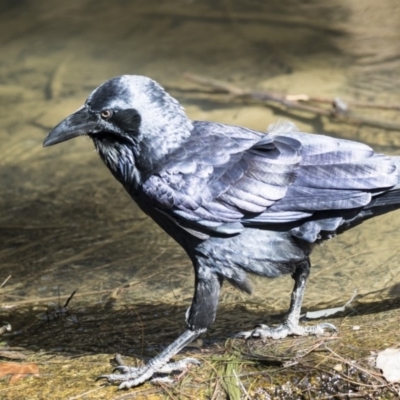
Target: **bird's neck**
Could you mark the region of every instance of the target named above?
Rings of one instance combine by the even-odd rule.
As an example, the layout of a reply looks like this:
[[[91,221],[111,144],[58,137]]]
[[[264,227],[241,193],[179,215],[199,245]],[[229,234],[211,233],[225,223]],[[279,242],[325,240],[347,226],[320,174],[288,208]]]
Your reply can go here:
[[[136,146],[126,142],[111,141],[105,138],[93,138],[94,145],[101,158],[114,176],[125,188],[132,196],[140,191],[142,183],[146,181],[148,177],[160,171],[170,158],[170,155],[184,143],[190,135],[190,131],[180,136],[171,134],[174,140],[166,140],[163,142],[159,140],[144,139]]]
[[[128,192],[132,192],[132,195],[139,190],[142,182],[142,177],[140,171],[137,167],[134,149],[130,145],[115,142],[111,143],[103,140],[94,140],[94,145],[102,160],[117,180],[125,187]]]

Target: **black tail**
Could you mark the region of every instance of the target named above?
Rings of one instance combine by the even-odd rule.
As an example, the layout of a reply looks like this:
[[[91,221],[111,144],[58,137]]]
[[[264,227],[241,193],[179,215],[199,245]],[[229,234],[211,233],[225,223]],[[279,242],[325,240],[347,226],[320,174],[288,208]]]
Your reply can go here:
[[[395,186],[395,188],[374,197],[368,205],[358,211],[356,215],[350,215],[347,217],[345,217],[345,221],[339,228],[337,232],[339,234],[369,219],[377,216],[382,215],[395,210],[400,209],[400,187]]]

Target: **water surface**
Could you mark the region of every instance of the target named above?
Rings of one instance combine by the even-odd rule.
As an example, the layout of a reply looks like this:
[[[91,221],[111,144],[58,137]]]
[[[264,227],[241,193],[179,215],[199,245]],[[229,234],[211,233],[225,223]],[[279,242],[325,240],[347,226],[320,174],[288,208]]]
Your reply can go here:
[[[289,118],[305,131],[322,133],[363,141],[387,153],[400,154],[400,132],[362,126],[336,124],[329,120],[298,112],[291,113],[261,105],[232,103],[229,98],[200,95],[197,86],[183,79],[183,73],[190,72],[229,81],[243,87],[284,92],[387,104],[400,104],[400,6],[396,0],[372,1],[251,1],[118,1],[90,0],[62,2],[20,0],[3,2],[0,6],[0,41],[2,49],[0,63],[0,210],[0,282],[12,275],[3,290],[5,304],[31,304],[34,299],[67,296],[77,288],[76,303],[104,304],[117,288],[126,287],[118,299],[119,305],[152,304],[161,306],[177,304],[184,310],[189,304],[192,294],[193,276],[190,263],[181,249],[136,207],[98,158],[89,140],[78,139],[50,148],[42,149],[42,140],[53,126],[80,106],[90,92],[105,80],[120,74],[143,74],[158,80],[184,105],[190,118],[223,122],[263,130],[280,118]],[[356,289],[361,302],[381,302],[399,295],[400,269],[398,249],[400,216],[397,212],[373,220],[317,248],[313,256],[313,268],[304,303],[306,309],[343,305]],[[221,304],[221,319],[228,305],[238,303],[256,313],[258,321],[264,314],[284,312],[287,308],[292,284],[290,276],[274,281],[254,280],[255,294],[251,297],[224,286]],[[362,115],[400,123],[400,113],[361,109]]]

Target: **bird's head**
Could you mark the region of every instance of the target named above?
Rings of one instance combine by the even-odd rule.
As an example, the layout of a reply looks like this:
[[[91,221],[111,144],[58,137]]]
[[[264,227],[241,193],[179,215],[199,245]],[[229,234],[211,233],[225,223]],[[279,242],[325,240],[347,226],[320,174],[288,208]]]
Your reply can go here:
[[[84,134],[93,139],[96,148],[107,165],[116,173],[122,168],[125,162],[134,163],[136,168],[143,168],[150,169],[171,151],[178,147],[182,141],[190,135],[192,124],[177,101],[173,98],[156,82],[146,77],[140,76],[123,75],[112,79],[104,83],[91,93],[84,105],[57,125],[48,135],[44,141],[44,146],[50,146]]]

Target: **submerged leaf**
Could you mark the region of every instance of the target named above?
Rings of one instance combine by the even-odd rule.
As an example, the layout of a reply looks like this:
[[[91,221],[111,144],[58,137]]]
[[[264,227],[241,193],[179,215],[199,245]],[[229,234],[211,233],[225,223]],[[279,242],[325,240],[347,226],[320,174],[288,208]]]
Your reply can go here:
[[[23,364],[17,363],[5,362],[0,364],[0,377],[10,375],[11,377],[9,383],[13,384],[19,380],[27,376],[32,375],[39,376],[39,369],[37,364],[33,363],[27,363]]]

